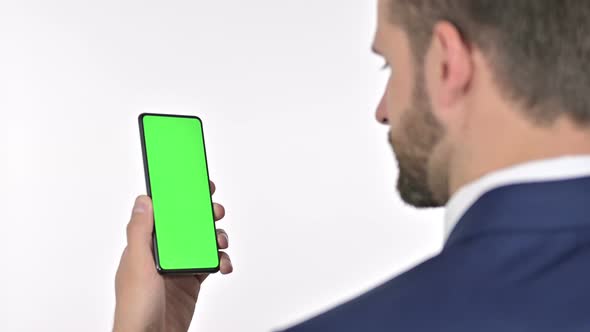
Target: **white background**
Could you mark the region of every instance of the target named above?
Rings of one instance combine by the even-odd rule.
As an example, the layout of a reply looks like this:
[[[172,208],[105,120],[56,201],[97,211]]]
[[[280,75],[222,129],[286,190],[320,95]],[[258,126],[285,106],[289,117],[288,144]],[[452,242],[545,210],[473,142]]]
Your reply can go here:
[[[219,190],[213,199],[225,205],[228,213],[221,226],[229,232],[231,257],[236,271],[230,276],[216,275],[206,280],[190,331],[269,331],[290,325],[341,302],[393,276],[440,249],[442,242],[442,211],[417,211],[401,203],[395,190],[397,168],[386,139],[387,128],[375,123],[374,112],[388,73],[379,71],[382,62],[369,52],[376,21],[376,1],[306,0],[233,0],[215,1],[181,0],[158,1],[4,0],[0,1],[0,233],[0,331],[107,331],[111,328],[114,305],[114,276],[125,240],[125,228],[135,196],[145,192],[137,118],[144,111],[193,114],[203,118],[211,175]]]

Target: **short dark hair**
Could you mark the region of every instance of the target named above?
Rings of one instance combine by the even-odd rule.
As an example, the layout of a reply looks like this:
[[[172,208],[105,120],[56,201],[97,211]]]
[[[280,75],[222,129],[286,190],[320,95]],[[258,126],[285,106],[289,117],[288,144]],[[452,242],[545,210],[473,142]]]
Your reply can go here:
[[[496,81],[504,94],[523,105],[531,119],[540,124],[551,124],[558,116],[567,114],[580,126],[590,125],[590,1],[586,0],[388,0],[390,5],[391,19],[408,32],[411,46],[417,62],[423,63],[425,54],[432,39],[432,29],[437,22],[447,21],[455,25],[466,42],[481,49],[493,68]]]

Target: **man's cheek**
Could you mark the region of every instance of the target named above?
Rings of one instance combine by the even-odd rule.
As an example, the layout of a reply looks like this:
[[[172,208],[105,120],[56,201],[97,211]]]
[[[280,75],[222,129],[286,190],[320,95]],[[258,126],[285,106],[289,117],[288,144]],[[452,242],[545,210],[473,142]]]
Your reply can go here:
[[[389,91],[388,97],[388,104],[391,109],[391,107],[396,108],[391,110],[391,112],[395,112],[407,108],[409,100],[410,100],[406,90],[401,84],[392,84]]]
[[[392,94],[389,98],[387,102],[387,107],[388,117],[392,128],[397,127],[400,121],[401,116],[405,107],[400,101],[399,96]]]

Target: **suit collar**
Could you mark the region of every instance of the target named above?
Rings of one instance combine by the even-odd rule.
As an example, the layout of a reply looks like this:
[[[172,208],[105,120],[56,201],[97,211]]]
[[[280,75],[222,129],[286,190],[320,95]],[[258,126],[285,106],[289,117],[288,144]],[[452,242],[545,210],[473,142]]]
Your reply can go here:
[[[575,156],[567,156],[556,158],[532,161],[496,171],[488,174],[458,190],[452,197],[447,205],[445,213],[445,237],[448,237],[457,223],[469,208],[485,193],[496,188],[513,184],[522,183],[531,183],[547,181],[563,180],[587,176],[590,176],[590,155],[577,155]]]
[[[485,193],[465,212],[448,238],[445,248],[464,240],[492,232],[538,232],[590,227],[590,176],[572,179],[508,185],[497,188]]]

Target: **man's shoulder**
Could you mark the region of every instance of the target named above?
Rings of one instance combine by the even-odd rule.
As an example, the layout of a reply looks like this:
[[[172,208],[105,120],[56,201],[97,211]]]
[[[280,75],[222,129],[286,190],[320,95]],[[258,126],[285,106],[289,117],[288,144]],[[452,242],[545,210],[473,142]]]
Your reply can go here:
[[[428,259],[407,271],[385,282],[365,293],[339,306],[293,328],[286,331],[292,332],[337,331],[391,331],[404,326],[404,321],[409,322],[424,318],[425,312],[435,307],[437,302],[442,304],[442,300],[453,293],[453,280],[448,268],[449,258],[444,252]],[[431,318],[436,312],[428,313]]]
[[[590,305],[590,263],[590,246],[585,245],[589,241],[580,241],[579,231],[561,234],[541,233],[514,233],[484,237],[454,245],[411,269],[352,300],[293,328],[290,332],[341,331],[418,331],[437,330],[460,331],[552,331],[549,327],[565,324],[590,329],[590,318],[585,311]],[[554,309],[568,307],[566,316],[562,312]]]

